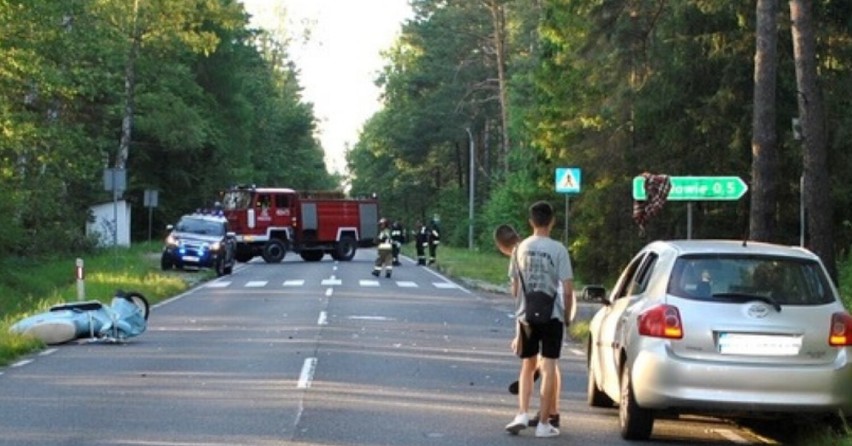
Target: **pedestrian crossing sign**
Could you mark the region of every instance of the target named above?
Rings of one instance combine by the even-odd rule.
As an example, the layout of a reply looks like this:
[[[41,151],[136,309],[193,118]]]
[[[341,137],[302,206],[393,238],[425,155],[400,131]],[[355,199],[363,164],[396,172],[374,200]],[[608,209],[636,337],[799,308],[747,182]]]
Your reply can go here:
[[[555,174],[555,189],[557,193],[575,194],[579,194],[581,186],[581,169],[577,167],[569,167],[565,168],[557,168]]]

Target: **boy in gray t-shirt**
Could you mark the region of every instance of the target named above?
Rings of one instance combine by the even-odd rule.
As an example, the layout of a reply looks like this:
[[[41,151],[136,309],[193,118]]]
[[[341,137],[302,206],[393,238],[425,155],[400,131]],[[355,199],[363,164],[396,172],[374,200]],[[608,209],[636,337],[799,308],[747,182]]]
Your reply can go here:
[[[538,437],[550,437],[559,435],[559,430],[550,424],[551,416],[559,416],[552,413],[558,393],[557,361],[560,356],[565,327],[570,321],[573,310],[573,273],[567,249],[560,243],[549,237],[555,222],[554,210],[549,203],[541,201],[533,204],[529,211],[529,220],[534,234],[523,240],[514,251],[509,269],[512,280],[512,293],[517,300],[516,310],[518,333],[515,349],[522,360],[519,382],[519,412],[505,429],[514,434],[527,427],[529,420],[529,402],[534,382],[533,378],[536,367],[541,371],[541,401],[540,418],[534,434]],[[526,323],[524,292],[540,291],[557,296],[561,282],[564,299],[555,299],[551,321],[539,324]],[[519,274],[523,276],[523,291]]]

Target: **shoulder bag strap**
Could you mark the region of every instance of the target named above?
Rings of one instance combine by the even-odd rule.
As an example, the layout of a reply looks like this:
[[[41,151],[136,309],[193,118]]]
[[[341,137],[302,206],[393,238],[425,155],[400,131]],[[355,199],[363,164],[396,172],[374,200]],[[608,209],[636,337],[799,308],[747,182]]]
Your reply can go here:
[[[514,262],[521,285],[522,289],[522,293],[525,295],[526,294],[525,283],[523,276],[523,274],[520,266],[517,260],[516,255],[517,250],[516,248],[513,252],[512,257],[513,262]]]

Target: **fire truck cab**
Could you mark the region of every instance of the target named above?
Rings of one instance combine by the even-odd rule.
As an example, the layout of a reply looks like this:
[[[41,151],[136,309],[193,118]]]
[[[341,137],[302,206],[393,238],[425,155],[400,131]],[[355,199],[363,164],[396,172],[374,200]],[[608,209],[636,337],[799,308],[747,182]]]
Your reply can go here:
[[[259,255],[268,263],[278,263],[282,261],[287,251],[297,252],[306,261],[320,261],[327,252],[336,260],[352,260],[359,246],[371,246],[378,232],[378,202],[375,198],[359,199],[345,198],[341,192],[301,192],[287,188],[273,188],[249,186],[238,186],[223,192],[221,202],[222,210],[236,236],[237,243],[236,260],[246,262]]]

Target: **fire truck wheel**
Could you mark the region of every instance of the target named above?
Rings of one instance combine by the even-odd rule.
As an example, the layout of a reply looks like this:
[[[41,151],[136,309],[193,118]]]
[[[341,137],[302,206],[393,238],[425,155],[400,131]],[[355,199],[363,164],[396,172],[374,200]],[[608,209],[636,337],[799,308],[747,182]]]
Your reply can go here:
[[[243,263],[249,262],[254,256],[249,252],[238,252],[235,256],[236,261]]]
[[[263,249],[262,253],[262,257],[266,263],[280,263],[284,259],[286,251],[286,247],[281,240],[274,239],[267,242]]]
[[[311,262],[316,262],[321,260],[324,256],[324,252],[320,250],[304,250],[299,253],[303,260]]]
[[[335,260],[344,261],[350,261],[355,255],[357,248],[357,244],[355,240],[351,237],[343,237],[337,244],[334,251],[332,256]]]

